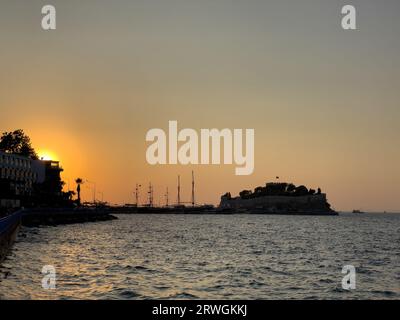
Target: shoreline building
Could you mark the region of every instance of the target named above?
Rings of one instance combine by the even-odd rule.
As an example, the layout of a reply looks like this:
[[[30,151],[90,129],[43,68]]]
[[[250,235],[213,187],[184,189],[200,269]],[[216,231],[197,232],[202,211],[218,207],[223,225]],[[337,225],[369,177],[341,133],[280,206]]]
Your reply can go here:
[[[61,199],[62,193],[63,183],[61,179],[61,173],[63,170],[58,161],[48,160],[32,160],[32,170],[36,177],[36,180],[33,185],[33,202],[36,204],[46,203],[55,204]]]
[[[35,202],[40,202],[45,198],[50,199],[61,196],[62,190],[62,181],[60,175],[63,170],[60,166],[58,161],[44,160],[34,160],[27,157],[17,155],[0,151],[0,207],[13,208],[31,204]]]
[[[26,157],[16,155],[3,152],[0,151],[0,207],[17,207],[21,206],[21,199],[27,197],[31,196],[33,189],[33,184],[37,181],[37,177],[32,168],[32,160]]]

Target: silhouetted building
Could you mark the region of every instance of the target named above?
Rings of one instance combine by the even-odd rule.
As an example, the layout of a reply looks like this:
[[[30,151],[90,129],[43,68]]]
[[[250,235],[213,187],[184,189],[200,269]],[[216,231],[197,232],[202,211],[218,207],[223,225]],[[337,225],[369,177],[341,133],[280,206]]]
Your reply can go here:
[[[61,196],[62,190],[62,183],[60,174],[63,170],[60,166],[58,161],[37,160],[33,160],[29,158],[0,151],[0,207],[19,207],[28,204],[42,202],[46,200],[52,201],[56,198]]]
[[[33,184],[36,182],[37,178],[36,174],[32,170],[32,160],[28,158],[3,152],[0,151],[0,206],[5,207],[16,207],[20,206],[20,200],[25,197],[31,196],[33,189]]]
[[[32,160],[32,170],[36,176],[36,180],[34,184],[33,197],[34,202],[38,204],[42,203],[46,203],[53,204],[57,203],[62,195],[63,183],[61,179],[61,173],[63,170],[60,166],[59,161],[47,160]]]

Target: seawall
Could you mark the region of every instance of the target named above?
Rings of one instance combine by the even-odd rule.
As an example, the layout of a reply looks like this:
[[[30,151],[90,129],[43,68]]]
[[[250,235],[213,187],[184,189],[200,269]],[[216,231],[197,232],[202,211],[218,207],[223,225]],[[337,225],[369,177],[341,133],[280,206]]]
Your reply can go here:
[[[90,222],[105,221],[117,219],[116,217],[110,214],[109,210],[104,209],[84,208],[70,208],[35,208],[33,209],[25,209],[23,213],[22,220],[22,225],[29,227],[43,225],[53,226],[65,224],[69,224]]]
[[[6,217],[0,219],[0,263],[4,260],[16,238],[21,222],[22,210],[20,210]]]

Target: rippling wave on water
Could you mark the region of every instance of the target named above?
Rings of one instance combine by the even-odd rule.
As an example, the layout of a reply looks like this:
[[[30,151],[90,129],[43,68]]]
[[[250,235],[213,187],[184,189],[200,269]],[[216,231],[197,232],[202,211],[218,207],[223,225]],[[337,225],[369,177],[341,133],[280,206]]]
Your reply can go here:
[[[9,299],[219,299],[400,299],[400,215],[378,214],[367,214],[359,215],[345,214],[337,217],[241,215],[119,215],[119,220],[57,227],[23,228],[10,256],[0,267],[0,299]],[[356,290],[346,291],[341,288],[343,265],[354,265],[357,271]],[[42,277],[41,270],[44,265],[55,265],[57,280],[55,290],[44,290],[41,285]]]

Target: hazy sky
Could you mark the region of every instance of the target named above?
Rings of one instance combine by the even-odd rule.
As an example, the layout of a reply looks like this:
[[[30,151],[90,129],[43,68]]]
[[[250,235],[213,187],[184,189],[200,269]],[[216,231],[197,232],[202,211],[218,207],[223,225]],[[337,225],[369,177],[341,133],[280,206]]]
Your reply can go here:
[[[190,172],[194,168],[197,179],[197,198],[199,202],[218,203],[220,194],[230,191],[234,194],[245,188],[253,188],[279,176],[283,180],[322,189],[335,209],[400,210],[400,152],[399,148],[400,126],[400,2],[396,0],[354,0],[350,1],[316,0],[269,1],[265,0],[137,1],[42,1],[0,0],[0,131],[22,128],[29,134],[40,153],[50,152],[61,161],[65,171],[63,177],[74,188],[73,179],[79,176],[95,182],[107,200],[117,203],[134,202],[133,193],[135,182],[146,186],[151,180],[155,186],[155,202],[159,201],[169,185],[171,202],[176,200],[176,175],[182,175],[182,199],[190,199]],[[255,128],[255,170],[252,176],[234,176],[234,166],[149,166],[145,158],[147,130],[159,127],[167,129],[168,120],[178,120],[180,128]],[[41,6],[52,3],[57,8],[57,31],[41,30]],[[346,31],[341,28],[341,6],[352,3],[357,9],[357,31]],[[91,184],[86,184],[83,196],[89,201]],[[142,187],[142,202],[146,193]]]

